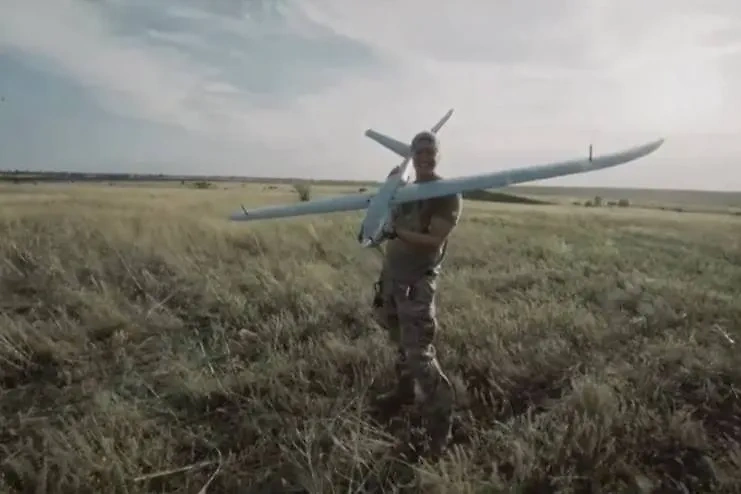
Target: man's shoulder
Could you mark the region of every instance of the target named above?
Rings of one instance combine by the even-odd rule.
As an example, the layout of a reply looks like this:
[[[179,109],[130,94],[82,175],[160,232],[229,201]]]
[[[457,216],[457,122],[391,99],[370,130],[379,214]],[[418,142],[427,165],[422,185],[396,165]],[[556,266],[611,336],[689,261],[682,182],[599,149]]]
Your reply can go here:
[[[431,198],[431,202],[436,205],[440,207],[460,207],[463,198],[462,193],[458,192],[459,193],[448,194]]]
[[[431,198],[429,204],[431,216],[441,217],[456,223],[462,211],[462,205],[461,194],[451,194],[448,195]]]
[[[458,193],[438,197],[435,201],[435,209],[445,211],[456,211],[462,209],[462,194]]]

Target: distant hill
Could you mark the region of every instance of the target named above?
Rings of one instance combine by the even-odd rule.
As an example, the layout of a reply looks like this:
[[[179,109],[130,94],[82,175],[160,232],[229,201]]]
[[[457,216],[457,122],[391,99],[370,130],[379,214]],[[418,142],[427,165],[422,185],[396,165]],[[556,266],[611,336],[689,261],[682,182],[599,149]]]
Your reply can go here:
[[[730,207],[741,208],[741,191],[713,191],[625,188],[589,187],[545,186],[516,185],[503,190],[509,193],[537,197],[554,203],[565,202],[571,202],[575,200],[594,199],[597,195],[605,201],[629,200],[632,205],[649,207],[664,206],[711,206],[717,208],[725,208]]]
[[[464,192],[463,195],[464,199],[471,200],[489,202],[538,205],[542,205],[553,204],[546,201],[525,197],[485,190],[474,190],[476,191]]]

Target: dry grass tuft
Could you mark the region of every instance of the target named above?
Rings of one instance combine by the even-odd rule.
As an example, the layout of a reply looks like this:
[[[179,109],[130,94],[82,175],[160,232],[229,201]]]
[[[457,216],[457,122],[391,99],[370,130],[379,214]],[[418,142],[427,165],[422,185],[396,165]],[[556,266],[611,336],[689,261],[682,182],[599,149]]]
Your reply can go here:
[[[369,305],[380,258],[354,245],[357,214],[239,225],[223,220],[247,194],[253,204],[296,201],[292,191],[159,189],[81,186],[0,187],[0,491],[65,493],[234,492],[384,492],[469,493],[492,492],[739,492],[741,485],[741,359],[737,343],[741,338],[741,219],[729,216],[575,208],[468,204],[441,281],[439,345],[442,363],[458,387],[460,406],[454,446],[440,463],[406,464],[395,455],[393,428],[377,422],[368,414],[367,393],[390,385],[393,352],[370,318]]]

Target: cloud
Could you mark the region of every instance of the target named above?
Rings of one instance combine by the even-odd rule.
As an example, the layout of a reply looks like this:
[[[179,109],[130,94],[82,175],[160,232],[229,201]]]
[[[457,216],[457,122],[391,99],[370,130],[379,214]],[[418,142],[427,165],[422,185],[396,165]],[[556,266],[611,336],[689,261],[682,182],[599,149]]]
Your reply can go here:
[[[174,123],[190,130],[204,129],[200,113],[188,102],[208,78],[210,68],[188,63],[183,54],[175,50],[147,45],[144,39],[119,38],[112,34],[106,20],[93,3],[61,0],[57,2],[45,2],[41,10],[37,1],[14,5],[6,5],[0,16],[2,24],[0,32],[4,44],[30,55],[48,70],[59,72],[87,87],[96,98],[111,111],[125,115],[137,116],[159,122]]]
[[[192,161],[173,151],[183,171],[220,171],[226,173],[307,175],[376,178],[395,162],[393,156],[361,136],[368,126],[406,140],[453,105],[457,113],[443,132],[444,157],[457,163],[451,174],[479,172],[581,154],[589,141],[610,150],[666,134],[669,140],[660,154],[634,166],[599,173],[602,184],[667,186],[666,172],[681,163],[693,187],[701,179],[710,187],[728,186],[729,178],[713,180],[708,168],[720,170],[741,153],[733,135],[740,130],[741,102],[733,96],[741,76],[741,6],[731,0],[699,3],[686,0],[645,2],[596,0],[440,3],[419,0],[354,2],[336,0],[214,1],[128,1],[18,0],[0,5],[0,51],[10,52],[41,74],[51,74],[81,86],[109,114],[179,130],[178,142],[188,142]],[[211,155],[220,162],[204,170],[195,170]],[[151,153],[161,159],[174,141],[162,141],[162,149]],[[568,180],[591,183],[599,179],[586,176]],[[729,181],[741,188],[740,173]],[[683,179],[675,173],[673,186]],[[137,159],[146,156],[141,146]]]

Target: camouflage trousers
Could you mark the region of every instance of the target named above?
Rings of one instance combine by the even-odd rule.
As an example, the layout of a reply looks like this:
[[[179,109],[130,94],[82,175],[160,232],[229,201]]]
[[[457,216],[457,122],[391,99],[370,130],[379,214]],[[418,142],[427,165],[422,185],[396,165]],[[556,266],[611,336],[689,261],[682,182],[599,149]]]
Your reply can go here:
[[[444,447],[449,437],[454,403],[454,393],[450,382],[442,370],[436,357],[436,351],[433,343],[437,328],[435,297],[437,285],[436,277],[426,276],[412,283],[403,282],[383,275],[380,288],[382,305],[375,310],[378,323],[389,332],[391,341],[398,346],[398,356],[396,364],[398,387],[395,393],[405,395],[402,399],[416,404],[427,425],[427,430],[432,439],[432,449],[440,449]]]

